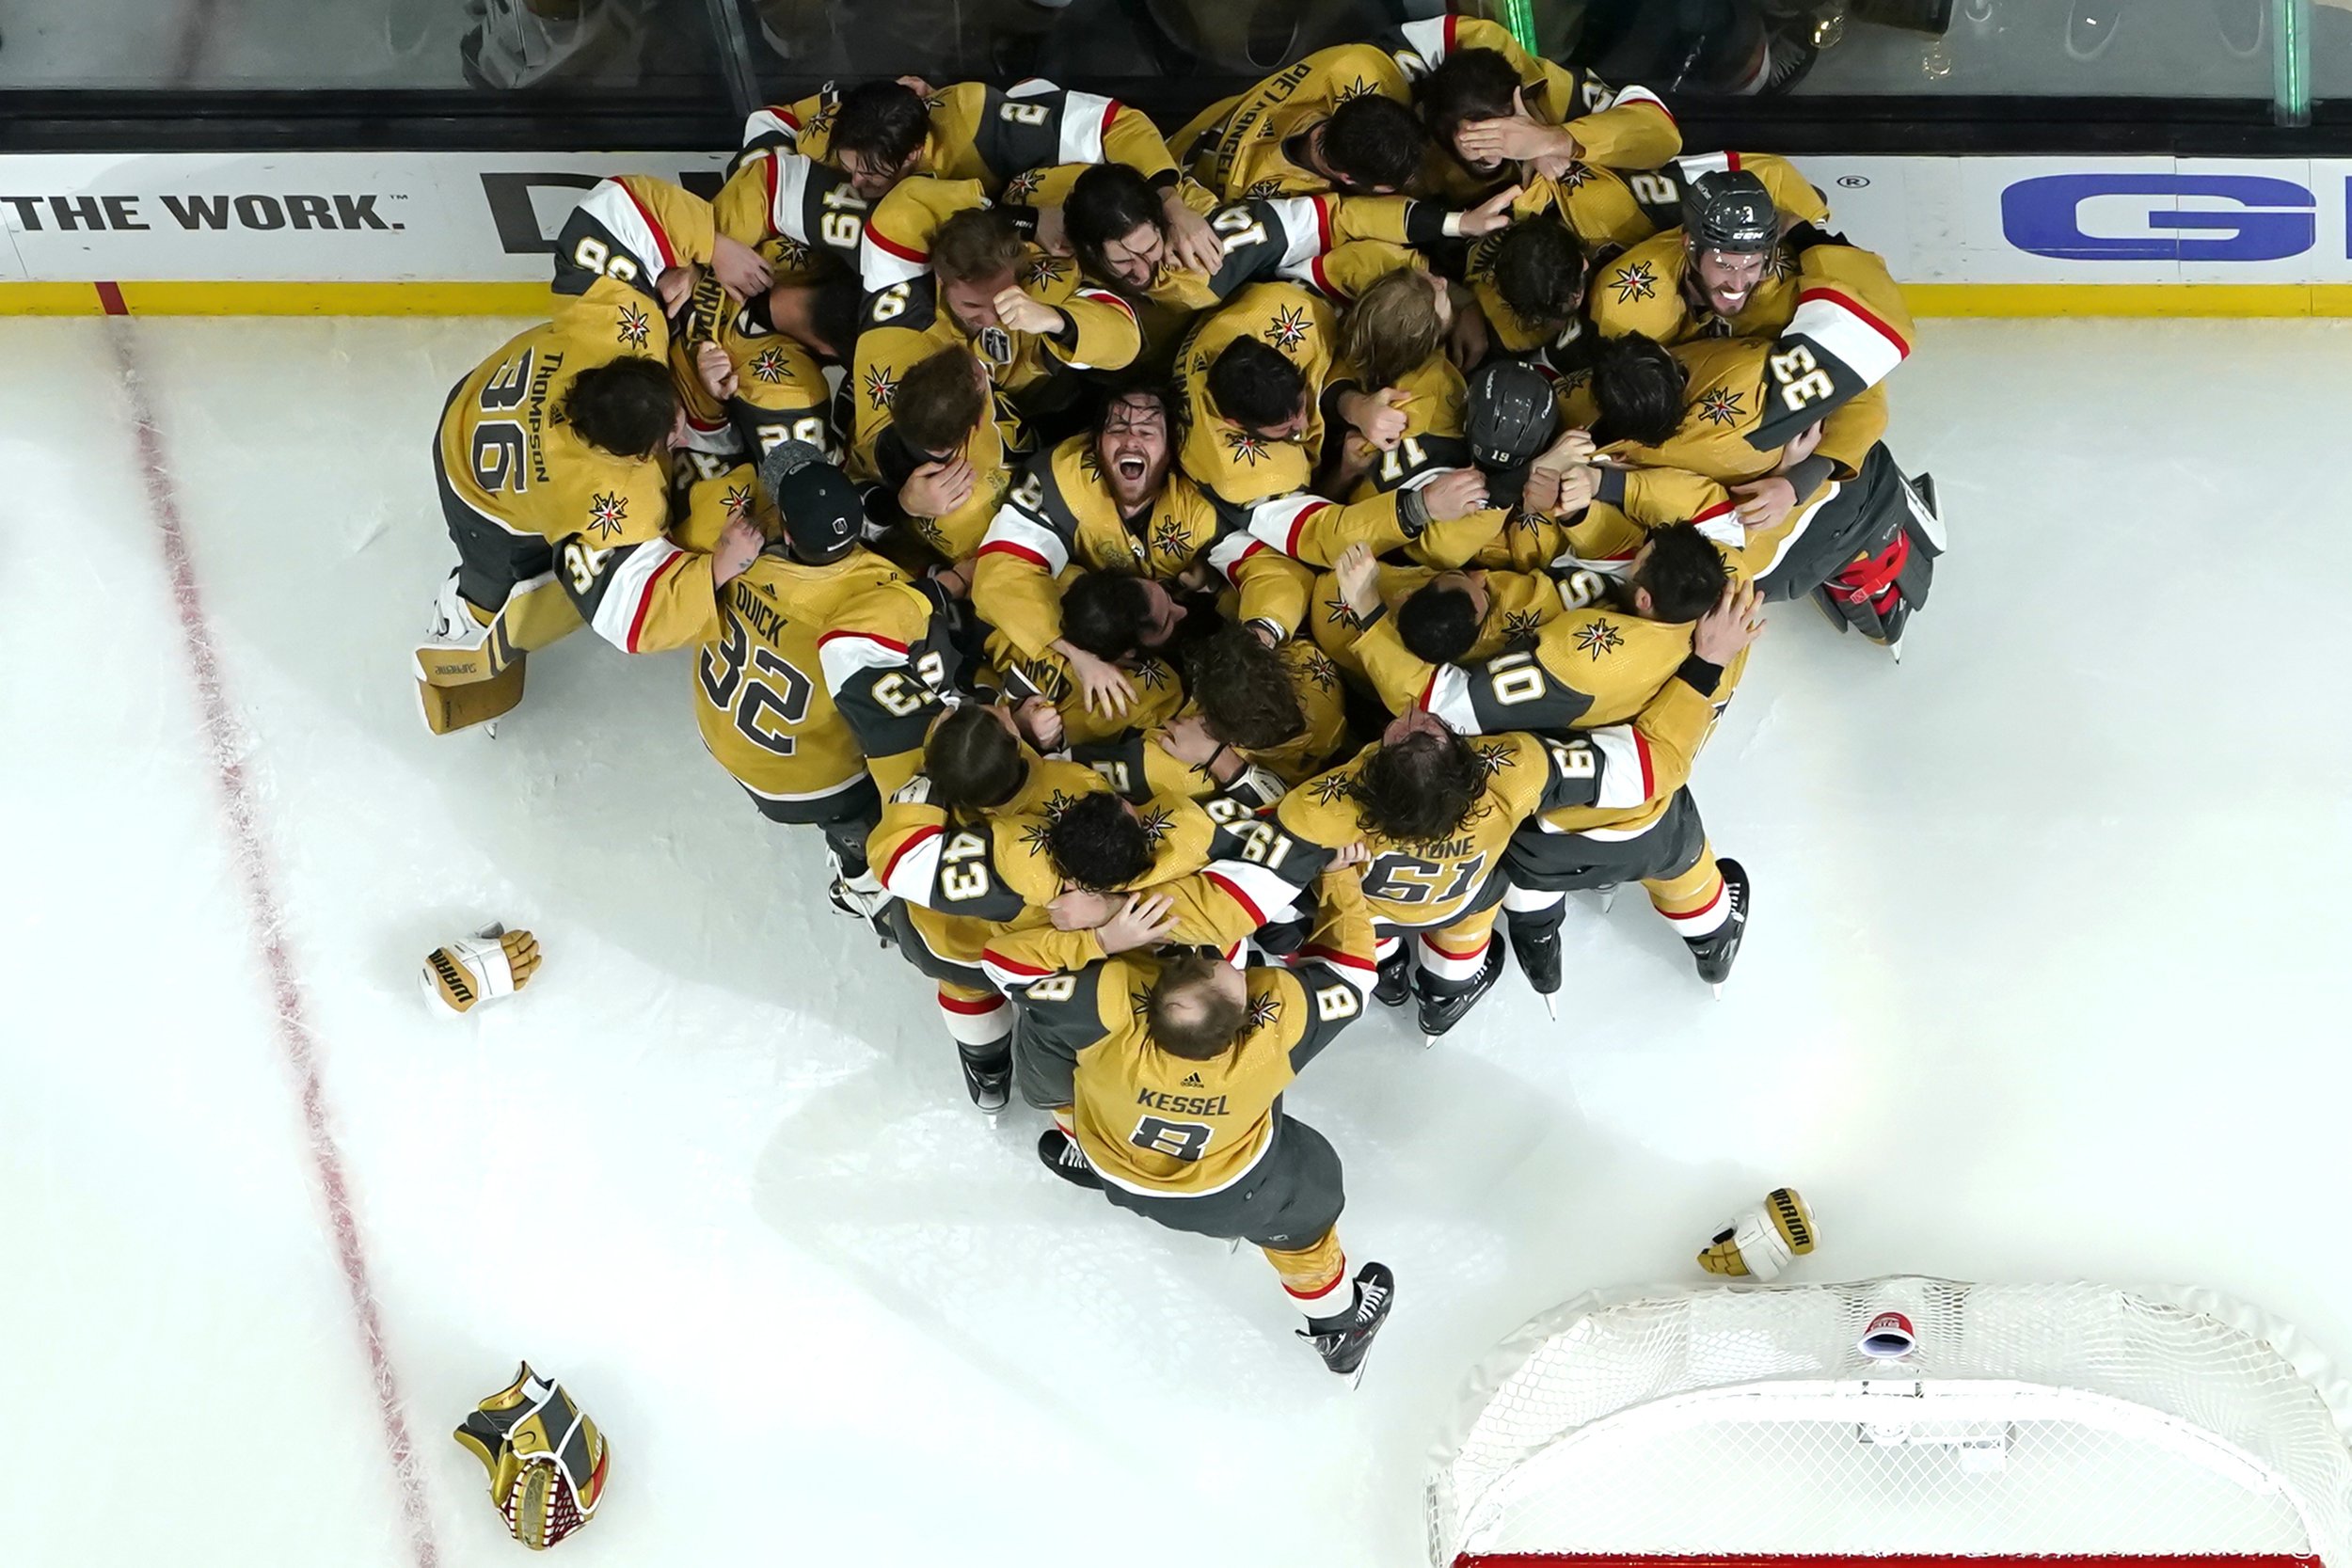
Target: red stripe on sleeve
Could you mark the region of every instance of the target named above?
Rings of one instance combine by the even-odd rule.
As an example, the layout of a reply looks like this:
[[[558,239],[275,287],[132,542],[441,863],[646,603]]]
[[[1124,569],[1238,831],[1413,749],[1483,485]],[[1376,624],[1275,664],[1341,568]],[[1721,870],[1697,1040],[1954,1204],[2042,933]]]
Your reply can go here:
[[[1332,502],[1320,501],[1302,508],[1294,519],[1286,535],[1285,553],[1295,558],[1300,535],[1306,522]]]
[[[1724,153],[1728,171],[1736,172],[1740,169],[1740,155],[1735,150],[1728,150]]]
[[[1884,338],[1904,357],[1908,356],[1910,345],[1900,335],[1847,293],[1832,288],[1818,286],[1802,292],[1798,302],[1800,306],[1814,299],[1829,300],[1851,313]]]
[[[1655,783],[1654,765],[1649,742],[1640,730],[1635,729],[1632,733],[1642,771],[1643,786],[1643,798],[1645,802],[1655,796]]]
[[[1110,100],[1106,103],[1098,131],[1098,141],[1104,145],[1103,158],[1106,162],[1110,160],[1107,150],[1107,137],[1116,118],[1122,106],[1117,100]]]
[[[644,590],[632,619],[628,641],[629,653],[639,652],[639,640],[657,590],[663,578],[689,558],[684,552],[675,552],[652,574]]]
[[[982,957],[983,963],[1018,974],[1033,977],[1041,977],[1050,974],[1054,971],[1011,961],[992,949],[984,949]]]
[[[1425,684],[1415,705],[1425,710],[1430,709],[1438,674],[1435,670]]]
[[[1203,872],[1205,879],[1232,897],[1250,917],[1255,927],[1269,924],[1259,907],[1231,879],[1214,871]]]
[[[850,630],[836,630],[823,634],[818,641],[820,649],[826,644],[837,639],[850,638],[859,639],[874,642],[902,654],[908,652],[910,645],[874,633]]]
[[[898,863],[908,853],[929,840],[941,836],[944,831],[938,826],[926,826],[909,837],[890,857],[883,869],[882,879],[886,884],[894,874]]]
[[[913,250],[895,243],[880,232],[869,221],[866,227],[865,235],[868,241],[886,253],[913,264],[928,265],[928,252]]]
[[[1041,554],[1025,546],[1004,540],[985,542],[977,553],[981,556],[993,554],[1009,555],[1031,563],[1041,569],[1051,570],[1049,563]]]
[[[764,175],[767,190],[770,229],[780,233],[782,227],[780,216],[776,211],[780,193],[780,182],[778,169],[778,158],[772,151],[764,160]]]
[[[614,181],[616,184],[628,197],[650,230],[660,252],[664,271],[677,264],[677,260],[668,236],[650,210],[625,182]]]
[[[1319,196],[1311,198],[1317,221],[1319,250],[1327,251],[1332,247],[1331,223],[1327,198]]]

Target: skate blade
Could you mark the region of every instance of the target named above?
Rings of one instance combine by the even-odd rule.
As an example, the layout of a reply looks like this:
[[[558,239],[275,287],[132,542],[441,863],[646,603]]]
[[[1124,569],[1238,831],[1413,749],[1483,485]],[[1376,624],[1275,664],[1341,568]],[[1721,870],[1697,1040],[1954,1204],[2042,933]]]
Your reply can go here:
[[[1901,641],[1899,639],[1885,644],[1895,663],[1899,666],[1902,657],[1902,648]]]
[[[1434,1048],[1441,1037],[1438,1035],[1423,1033],[1423,1044],[1425,1050]]]
[[[1723,991],[1723,982],[1711,982],[1711,988],[1713,998],[1720,1001]]]
[[[1556,995],[1550,994],[1545,994],[1542,999],[1551,1020],[1556,1022],[1560,1017]]]
[[[1617,889],[1611,887],[1601,891],[1599,895],[1600,911],[1604,915],[1609,913],[1613,908]]]

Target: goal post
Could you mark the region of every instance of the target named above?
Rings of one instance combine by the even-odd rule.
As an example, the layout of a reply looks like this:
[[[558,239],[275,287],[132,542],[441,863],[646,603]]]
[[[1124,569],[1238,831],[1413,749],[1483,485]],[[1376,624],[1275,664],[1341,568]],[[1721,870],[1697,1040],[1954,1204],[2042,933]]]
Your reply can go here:
[[[2061,1560],[2134,1568],[2192,1563],[2352,1568],[2352,1458],[2339,1413],[2349,1405],[2332,1370],[2283,1326],[2204,1292],[2130,1290],[2092,1284],[1989,1285],[1900,1275],[1861,1282],[1590,1294],[1536,1319],[1504,1342],[1471,1378],[1454,1435],[1439,1450],[1428,1491],[1431,1560],[1438,1568],[1922,1568]],[[1915,1346],[1895,1359],[1866,1355],[1859,1343],[1883,1313],[1900,1313]]]

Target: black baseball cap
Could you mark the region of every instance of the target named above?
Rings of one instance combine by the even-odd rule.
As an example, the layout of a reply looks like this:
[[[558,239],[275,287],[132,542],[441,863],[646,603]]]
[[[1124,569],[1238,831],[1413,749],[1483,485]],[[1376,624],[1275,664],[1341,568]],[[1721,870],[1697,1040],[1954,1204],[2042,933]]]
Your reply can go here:
[[[793,558],[813,564],[826,564],[841,559],[859,542],[866,517],[858,491],[839,467],[827,460],[819,448],[803,441],[786,441],[770,450],[759,461],[758,478],[782,517],[786,540]]]

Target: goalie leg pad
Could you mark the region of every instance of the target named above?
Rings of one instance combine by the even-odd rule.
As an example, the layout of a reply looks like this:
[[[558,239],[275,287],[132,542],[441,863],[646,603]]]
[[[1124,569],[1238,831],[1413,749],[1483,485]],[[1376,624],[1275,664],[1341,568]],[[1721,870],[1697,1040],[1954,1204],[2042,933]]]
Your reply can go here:
[[[1818,1228],[1810,1208],[1793,1188],[1778,1188],[1768,1194],[1762,1202],[1728,1222],[1697,1255],[1700,1265],[1710,1274],[1769,1281],[1778,1276],[1793,1257],[1808,1255],[1816,1248]]]
[[[417,681],[421,712],[428,730],[437,736],[451,734],[501,718],[518,705],[524,692],[526,666],[520,656],[490,679],[454,686],[441,686],[423,680]]]

